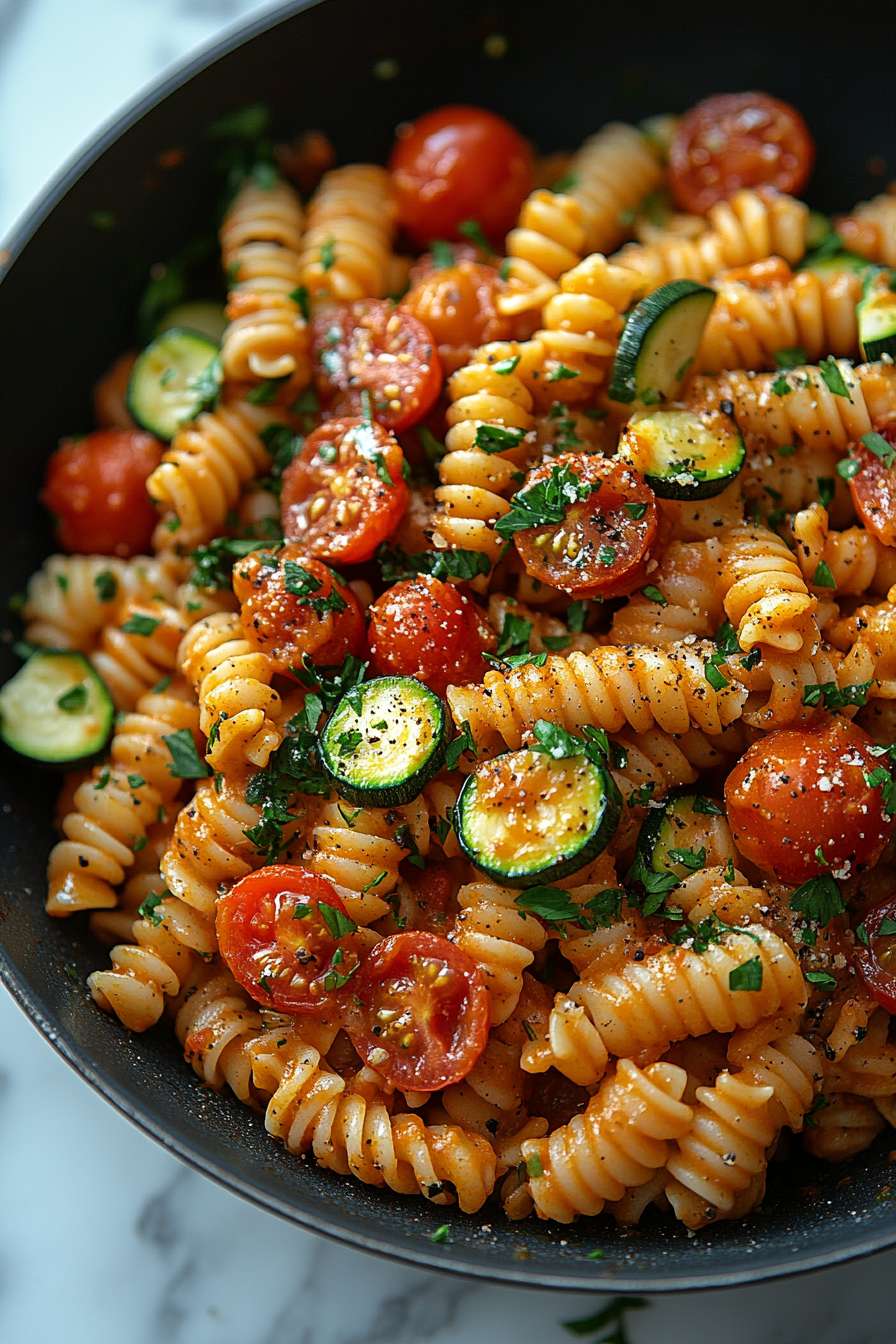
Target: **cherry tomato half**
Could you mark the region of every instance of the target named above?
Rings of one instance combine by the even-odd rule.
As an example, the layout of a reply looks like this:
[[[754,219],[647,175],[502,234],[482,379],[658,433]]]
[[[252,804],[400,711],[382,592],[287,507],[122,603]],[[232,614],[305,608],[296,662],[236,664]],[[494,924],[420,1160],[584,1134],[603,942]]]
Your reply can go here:
[[[513,333],[513,321],[497,311],[497,298],[504,285],[494,267],[467,260],[453,266],[431,270],[415,284],[401,303],[401,309],[419,318],[432,334],[445,374],[451,374],[468,362],[473,349],[487,342],[509,339]]]
[[[494,651],[497,643],[494,632],[474,601],[454,587],[430,576],[421,576],[416,579],[399,582],[385,592],[370,608],[371,619],[368,634],[374,666],[380,674],[416,677],[437,694],[443,697],[448,685],[482,680],[487,666],[481,654]]]
[[[442,372],[433,337],[425,325],[410,312],[398,310],[387,300],[365,299],[322,313],[311,323],[316,385],[321,404],[336,417],[361,415],[364,410],[363,392],[368,392],[372,417],[387,429],[398,432],[418,422],[429,410],[441,391]]]
[[[896,546],[896,454],[896,424],[890,424],[880,431],[881,436],[891,447],[894,453],[885,452],[883,456],[873,452],[862,443],[856,444],[850,457],[860,464],[857,474],[849,479],[849,487],[856,510],[865,527],[886,546]]]
[[[853,956],[856,965],[876,1000],[890,1013],[896,1013],[896,893],[870,910],[865,916],[857,932]]]
[[[256,1002],[286,1013],[310,1013],[329,1006],[346,984],[353,984],[360,957],[351,940],[356,927],[348,918],[342,901],[329,881],[299,866],[271,865],[240,879],[217,903],[216,925],[221,954],[235,978]]]
[[[400,128],[389,163],[396,193],[400,221],[420,248],[433,240],[459,238],[458,224],[475,219],[493,246],[501,246],[505,234],[515,225],[521,204],[533,186],[533,155],[528,145],[510,123],[491,112],[474,106],[456,105],[439,108]]]
[[[893,829],[894,821],[883,809],[880,786],[870,786],[866,778],[882,764],[872,752],[873,740],[858,726],[836,717],[818,730],[784,729],[769,734],[749,748],[728,777],[725,790],[727,813],[737,848],[748,859],[783,882],[797,884],[824,873],[838,875],[868,868],[877,861]]]
[[[320,665],[340,665],[347,654],[359,657],[365,646],[365,625],[363,611],[354,593],[325,563],[304,554],[299,544],[290,542],[267,551],[262,547],[234,563],[233,590],[241,605],[241,619],[248,641],[271,657],[278,672],[286,673],[293,667],[301,667],[303,655]]]
[[[77,440],[65,440],[49,459],[41,499],[56,519],[55,531],[60,547],[74,553],[102,553],[125,557],[146,552],[159,517],[146,491],[146,479],[159,464],[165,447],[152,435],[142,430],[104,429]]]
[[[670,185],[676,201],[685,211],[704,215],[713,204],[731,196],[737,189],[768,184],[787,194],[798,195],[809,179],[815,158],[815,146],[803,117],[790,105],[761,92],[715,95],[699,103],[684,116],[670,148]]]
[[[446,939],[426,931],[398,933],[376,944],[356,976],[345,1026],[355,1047],[368,1064],[401,1090],[430,1091],[458,1082],[470,1072],[487,1043],[490,1017],[489,997],[477,963]]]
[[[659,518],[655,495],[638,474],[622,462],[591,455],[571,453],[552,458],[530,471],[519,494],[535,502],[543,486],[547,495],[565,481],[564,492],[592,487],[585,498],[567,504],[562,522],[546,524],[519,531],[513,538],[528,575],[581,599],[627,595],[646,582],[645,570],[649,549],[656,536]]]
[[[306,554],[335,563],[359,563],[371,559],[377,546],[391,534],[406,510],[410,492],[403,476],[404,456],[394,436],[380,425],[355,418],[326,421],[306,439],[304,447],[284,472],[281,499],[283,532],[287,539],[298,541]]]

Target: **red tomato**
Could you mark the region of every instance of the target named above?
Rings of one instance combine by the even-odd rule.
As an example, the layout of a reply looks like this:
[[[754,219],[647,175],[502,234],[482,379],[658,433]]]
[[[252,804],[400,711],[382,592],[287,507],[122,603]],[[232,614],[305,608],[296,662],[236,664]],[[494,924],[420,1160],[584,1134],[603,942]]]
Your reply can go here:
[[[333,563],[358,563],[371,559],[378,544],[387,539],[405,513],[410,493],[403,477],[404,455],[394,436],[380,425],[355,418],[326,421],[306,439],[304,447],[284,472],[281,499],[283,533],[288,539],[300,542],[305,553]]]
[[[803,118],[793,107],[762,92],[714,95],[690,110],[683,118],[670,148],[670,187],[680,207],[694,214],[704,214],[714,203],[727,198],[740,188],[767,184],[789,194],[799,194],[809,179],[815,158],[815,146]]]
[[[854,951],[855,963],[877,1001],[890,1013],[896,1013],[896,895],[892,895],[868,912],[858,930]]]
[[[339,665],[348,653],[358,657],[365,646],[365,625],[363,611],[353,591],[321,561],[305,556],[298,544],[290,542],[268,550],[262,547],[234,563],[233,589],[241,605],[241,621],[249,641],[272,658],[278,672],[286,673],[293,667],[301,667],[303,655],[319,665]]]
[[[487,342],[509,339],[513,333],[513,321],[497,312],[497,298],[504,285],[494,267],[478,264],[473,261],[462,261],[455,266],[430,270],[426,276],[418,281],[402,301],[401,308],[424,322],[436,343],[440,360],[446,374],[452,373],[468,362],[473,349]]]
[[[535,502],[533,491],[549,482],[548,495],[562,485],[564,498],[569,499],[573,490],[591,487],[585,498],[566,504],[563,522],[537,526],[514,533],[514,542],[529,576],[581,599],[627,595],[644,583],[649,549],[657,534],[659,514],[654,493],[636,472],[623,463],[598,456],[572,453],[549,459],[529,472],[519,494]]]
[[[495,635],[476,603],[453,586],[432,577],[420,575],[417,579],[399,582],[385,592],[371,607],[368,635],[373,662],[377,671],[383,674],[415,677],[443,697],[448,685],[482,680],[486,667],[482,652],[494,652],[497,643]]]
[[[725,789],[728,818],[738,850],[761,869],[787,883],[798,884],[826,872],[839,876],[873,866],[892,833],[894,821],[883,809],[880,786],[870,786],[866,777],[882,764],[872,752],[873,741],[860,727],[835,716],[829,723],[816,730],[784,729],[771,733],[750,747],[729,775]]]
[[[435,239],[459,238],[458,225],[469,220],[476,220],[493,246],[501,245],[505,234],[515,225],[520,207],[533,185],[533,158],[529,146],[506,120],[481,108],[457,105],[440,108],[399,129],[390,160],[400,221],[420,248]]]
[[[241,879],[217,902],[216,923],[220,952],[235,978],[255,1001],[282,1012],[307,1013],[329,1006],[343,987],[342,978],[352,975],[351,984],[360,959],[351,937],[357,928],[348,918],[342,901],[329,881],[299,866],[271,865]]]
[[[893,464],[896,459],[896,424],[889,424],[879,433],[894,450],[893,456],[888,452],[882,457],[868,449],[864,444],[856,444],[851,455],[860,465],[859,472],[848,480],[855,508],[865,527],[886,546],[896,546],[896,471]]]
[[[41,499],[56,519],[55,531],[60,546],[68,552],[112,554],[125,557],[146,552],[159,517],[146,491],[146,480],[160,462],[164,447],[154,436],[142,430],[110,429],[97,431],[79,440],[65,440],[49,459]]]
[[[361,1057],[395,1086],[406,1091],[431,1091],[459,1081],[471,1071],[487,1042],[490,1018],[489,998],[481,972],[473,960],[448,940],[432,933],[420,931],[400,933],[384,939],[373,948],[356,977],[345,1027]]]
[[[399,886],[401,901],[400,917],[407,919],[410,929],[427,931],[445,935],[450,930],[450,918],[449,911],[458,883],[454,881],[448,862],[428,857],[422,870],[406,859],[401,866],[401,880]]]
[[[386,428],[398,433],[416,423],[430,410],[441,390],[442,372],[432,335],[422,321],[408,312],[397,310],[388,300],[366,299],[322,313],[311,323],[316,384],[321,404],[337,417],[362,415],[364,408],[362,393],[368,392],[372,417]]]

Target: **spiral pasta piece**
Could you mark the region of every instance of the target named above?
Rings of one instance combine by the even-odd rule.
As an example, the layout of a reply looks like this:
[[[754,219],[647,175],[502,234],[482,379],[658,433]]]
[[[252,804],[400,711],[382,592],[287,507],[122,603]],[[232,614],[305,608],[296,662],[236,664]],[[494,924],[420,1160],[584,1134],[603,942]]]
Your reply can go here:
[[[246,833],[261,821],[260,811],[246,802],[241,781],[231,781],[226,776],[218,783],[212,780],[201,780],[192,799],[183,807],[178,815],[171,844],[161,863],[161,870],[168,890],[186,905],[207,918],[213,919],[219,886],[237,881],[258,866],[261,861]]]
[[[185,555],[222,532],[229,511],[237,506],[242,488],[252,477],[262,475],[270,465],[270,456],[259,434],[272,420],[270,409],[243,401],[226,404],[214,411],[201,414],[196,420],[178,430],[160,464],[147,479],[147,491],[164,515],[154,534],[154,546],[161,551],[173,548]]]
[[[739,428],[772,444],[788,446],[799,440],[815,449],[833,447],[841,456],[850,444],[896,415],[896,366],[878,363],[853,366],[841,359],[834,362],[848,395],[833,392],[817,366],[803,366],[778,374],[729,371],[714,378],[703,376],[695,378],[688,398],[691,406],[717,406],[722,401],[732,401]],[[780,394],[772,389],[784,378],[789,391]],[[833,372],[828,365],[829,377],[834,378]]]
[[[896,580],[896,550],[883,545],[875,535],[858,526],[837,532],[830,528],[828,512],[820,503],[814,502],[793,517],[791,528],[796,544],[795,555],[807,584],[813,583],[820,564],[827,565],[837,596],[858,596],[870,591],[884,596]]]
[[[263,768],[283,739],[283,731],[276,721],[281,705],[280,695],[270,686],[275,670],[269,656],[255,648],[246,640],[239,616],[230,612],[218,612],[196,623],[186,634],[178,650],[178,665],[199,696],[201,730],[210,740],[206,758],[214,770],[224,772],[252,766]]]
[[[177,648],[188,624],[177,610],[163,601],[148,599],[125,602],[116,613],[114,623],[104,626],[98,647],[89,656],[92,664],[105,683],[118,710],[132,710],[142,696],[161,680],[175,672],[177,665]]]
[[[775,357],[778,352],[802,347],[811,363],[826,355],[853,357],[859,352],[856,307],[862,296],[862,277],[852,270],[837,271],[821,276],[807,270],[794,275],[780,257],[720,277],[715,283],[718,295],[705,327],[694,365],[696,371],[711,373],[733,368],[747,369],[776,368]]]
[[[825,1106],[812,1115],[812,1126],[805,1129],[802,1140],[805,1148],[812,1156],[833,1163],[839,1163],[867,1149],[885,1127],[886,1121],[879,1105],[867,1097],[854,1095],[844,1092],[825,1099]]]
[[[254,1103],[258,1095],[253,1082],[253,1056],[251,1047],[263,1029],[263,1020],[254,1003],[236,982],[227,968],[215,960],[211,964],[197,963],[181,988],[176,1006],[175,1031],[184,1049],[185,1058],[203,1082],[217,1091],[228,1085],[240,1101]]]
[[[709,228],[694,239],[676,238],[647,245],[629,243],[612,260],[640,274],[649,292],[672,280],[684,278],[705,282],[731,268],[746,266],[775,255],[794,265],[805,254],[808,209],[804,204],[769,187],[740,189],[729,200],[717,202],[706,212]]]
[[[568,170],[574,181],[567,194],[580,206],[585,235],[583,248],[587,252],[609,253],[624,237],[626,213],[634,210],[641,200],[661,184],[663,172],[655,147],[640,130],[624,123],[613,122],[608,124],[584,143],[572,159]]]
[[[572,1222],[578,1213],[593,1217],[602,1211],[606,1202],[621,1200],[627,1191],[647,1183],[666,1162],[669,1141],[684,1135],[692,1122],[692,1109],[680,1100],[688,1078],[683,1068],[664,1062],[651,1064],[642,1071],[629,1059],[620,1059],[613,1075],[605,1080],[585,1111],[547,1137],[523,1142],[522,1152],[529,1174],[528,1186],[539,1217],[565,1223]]]
[[[223,336],[221,356],[225,378],[239,381],[290,378],[290,395],[308,384],[311,374],[309,333],[294,294],[302,280],[299,256],[304,218],[298,197],[287,183],[280,181],[267,190],[249,180],[240,190],[225,217],[220,233],[222,260],[230,285],[227,314],[231,322]]]
[[[517,226],[507,235],[505,248],[508,260],[505,266],[508,289],[497,298],[498,311],[509,316],[524,312],[540,310],[556,291],[559,277],[578,263],[585,246],[585,230],[580,203],[568,195],[541,188],[533,191],[522,205]]]
[[[29,579],[25,601],[21,613],[26,641],[40,646],[89,652],[95,648],[103,628],[112,621],[119,606],[124,601],[158,599],[178,606],[178,586],[185,576],[185,564],[171,559],[141,556],[127,560],[101,555],[57,555],[47,557],[40,569]]]
[[[685,542],[673,541],[667,547],[651,577],[653,587],[659,591],[662,601],[653,600],[643,592],[634,593],[614,615],[607,639],[614,645],[639,645],[655,647],[674,645],[690,636],[699,639],[710,639],[725,618],[718,576],[722,557],[722,549],[717,537],[704,541]]]
[[[684,643],[664,649],[599,647],[587,655],[573,651],[568,658],[549,655],[543,667],[527,665],[505,673],[494,669],[486,673],[483,686],[448,687],[447,698],[457,725],[467,720],[477,746],[497,734],[512,751],[521,748],[524,735],[540,719],[548,719],[575,733],[584,723],[615,733],[627,725],[640,734],[656,726],[671,734],[686,733],[692,726],[716,735],[738,718],[747,694],[729,681],[724,690],[714,690],[705,677],[705,661],[715,651],[711,647]]]
[[[824,1089],[825,1095],[844,1093],[875,1099],[896,1095],[896,1046],[888,1040],[890,1017],[884,1009],[878,1009],[871,1017],[866,1030],[857,1032],[858,1039],[843,1053],[838,1061],[828,1064],[825,1070]]]
[[[544,361],[538,386],[540,404],[552,401],[558,378],[562,378],[563,396],[567,403],[574,404],[590,399],[599,385],[604,382],[615,354],[622,325],[621,313],[641,287],[634,283],[613,287],[605,258],[595,253],[561,276],[558,291],[548,299],[542,310],[543,327],[535,332],[533,341],[542,344]]]
[[[722,529],[719,535],[722,551],[720,578],[725,613],[737,632],[740,646],[747,651],[756,643],[792,653],[797,652],[807,643],[817,642],[818,632],[814,616],[818,600],[810,594],[799,567],[785,543],[777,534],[764,527],[745,526]]]
[[[501,1024],[513,1013],[521,993],[523,972],[546,943],[547,937],[544,927],[534,915],[528,915],[514,903],[519,891],[501,887],[486,881],[475,881],[462,887],[457,895],[461,909],[452,934],[453,941],[476,962],[482,972],[490,1000],[492,1024]]]
[[[385,915],[391,907],[388,899],[399,880],[399,863],[415,848],[424,857],[430,849],[430,808],[422,795],[411,803],[390,809],[356,808],[341,800],[328,802],[319,810],[311,835],[312,850],[304,859],[310,869],[333,882],[345,905],[350,918],[357,924],[366,926]],[[403,827],[407,834],[399,835]]]
[[[384,1096],[347,1089],[344,1079],[328,1070],[317,1049],[298,1040],[286,1042],[278,1049],[263,1038],[252,1049],[267,1073],[281,1078],[267,1108],[265,1121],[268,1132],[282,1139],[291,1153],[313,1152],[319,1164],[373,1185],[386,1186],[400,1194],[420,1194],[437,1205],[453,1202],[447,1184],[454,1187],[461,1210],[472,1213],[479,1209],[493,1189],[497,1162],[489,1142],[456,1126],[426,1125],[416,1115],[391,1115]]]
[[[896,267],[896,197],[889,193],[883,193],[870,201],[859,203],[851,213],[835,220],[834,226],[846,249],[874,262]]]
[[[148,827],[164,819],[182,783],[167,769],[173,759],[163,737],[184,729],[197,734],[199,716],[195,705],[174,694],[147,695],[138,702],[136,712],[123,715],[110,746],[111,765],[94,768],[93,775],[75,790],[72,809],[60,823],[66,838],[55,846],[49,855],[47,913],[61,917],[84,909],[113,908],[117,902],[114,888],[123,882],[138,853],[146,846]]]
[[[307,227],[300,257],[301,280],[308,290],[313,311],[317,312],[334,305],[368,297],[385,297],[390,277],[391,245],[395,230],[396,212],[389,172],[376,165],[355,164],[332,170],[325,174],[308,207]]]

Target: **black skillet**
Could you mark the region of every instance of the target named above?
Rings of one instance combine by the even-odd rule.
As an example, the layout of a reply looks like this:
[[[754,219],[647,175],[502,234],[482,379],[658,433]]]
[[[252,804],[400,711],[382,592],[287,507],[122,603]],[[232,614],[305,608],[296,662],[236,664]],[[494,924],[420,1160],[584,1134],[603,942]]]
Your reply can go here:
[[[571,2],[547,8],[530,0],[456,0],[444,6],[399,0],[329,0],[286,5],[180,69],[100,135],[51,187],[10,243],[10,267],[0,290],[0,385],[6,478],[0,496],[1,602],[17,591],[52,546],[37,499],[45,459],[61,435],[90,429],[89,388],[114,355],[134,342],[134,300],[148,267],[209,226],[219,189],[209,170],[212,148],[203,130],[212,119],[255,100],[271,104],[280,136],[319,126],[333,138],[341,160],[385,160],[396,123],[445,102],[470,101],[500,110],[544,150],[573,146],[607,120],[682,109],[709,93],[759,87],[794,102],[806,117],[820,148],[810,201],[824,210],[843,208],[883,188],[882,163],[896,176],[896,139],[891,70],[896,10],[859,0],[834,23],[816,6],[635,5]],[[290,1157],[265,1135],[262,1116],[202,1087],[184,1063],[168,1026],[132,1036],[92,1004],[83,980],[107,958],[81,919],[50,921],[43,909],[44,873],[57,779],[7,757],[0,761],[0,974],[20,1004],[65,1058],[129,1118],[195,1167],[268,1209],[352,1245],[422,1265],[523,1285],[618,1292],[687,1289],[751,1282],[844,1261],[896,1244],[896,1208],[889,1202],[892,1132],[843,1167],[831,1168],[797,1156],[774,1167],[761,1213],[690,1237],[682,1226],[658,1217],[623,1235],[605,1218],[561,1229],[536,1221],[510,1224],[491,1206],[472,1218],[359,1185]],[[490,60],[482,44],[493,33],[507,38],[507,55]],[[394,79],[376,78],[373,67],[388,57],[399,64]],[[186,149],[181,166],[160,168],[159,155]],[[0,680],[18,665],[0,643]],[[434,1245],[430,1234],[447,1219],[451,1240]]]

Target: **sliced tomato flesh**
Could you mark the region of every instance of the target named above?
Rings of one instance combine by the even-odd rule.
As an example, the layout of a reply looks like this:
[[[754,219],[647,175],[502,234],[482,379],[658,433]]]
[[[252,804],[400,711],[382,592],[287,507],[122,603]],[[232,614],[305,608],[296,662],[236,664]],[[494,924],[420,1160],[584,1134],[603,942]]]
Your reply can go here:
[[[216,924],[221,954],[237,981],[257,1002],[285,1013],[315,1013],[325,1010],[344,997],[358,969],[359,954],[351,936],[357,931],[331,882],[300,866],[270,865],[240,880],[218,900]]]
[[[442,383],[442,370],[432,334],[415,314],[397,308],[388,300],[365,299],[325,312],[311,323],[316,385],[321,404],[336,417],[363,415],[367,396],[372,417],[385,428],[397,432],[407,429],[425,416],[438,397]]]
[[[367,1063],[395,1086],[407,1091],[431,1091],[461,1081],[475,1065],[487,1042],[490,1017],[489,1000],[481,972],[473,960],[445,938],[425,931],[398,933],[377,944],[366,959],[354,985],[346,1026],[356,1050]]]
[[[371,559],[377,546],[388,538],[404,514],[410,496],[404,477],[405,460],[401,447],[390,432],[377,423],[361,418],[345,418],[328,421],[308,436],[303,448],[284,471],[281,499],[282,525],[286,539],[299,542],[307,554],[332,563],[359,563]]]
[[[539,465],[529,473],[519,495],[528,501],[537,501],[539,488],[550,489],[566,472],[566,480],[574,479],[579,500],[567,504],[561,522],[549,522],[516,532],[513,540],[529,575],[580,599],[625,595],[643,584],[649,550],[657,534],[659,515],[655,494],[639,475],[624,463],[594,455],[566,454]]]
[[[878,434],[864,436],[877,448],[876,452],[864,442],[857,443],[851,454],[852,460],[859,463],[858,471],[849,480],[850,490],[856,510],[866,529],[874,534],[886,546],[896,546],[896,433],[896,424],[890,424]]]
[[[868,912],[857,929],[854,957],[857,968],[877,1001],[890,1013],[896,1013],[896,893]]]

